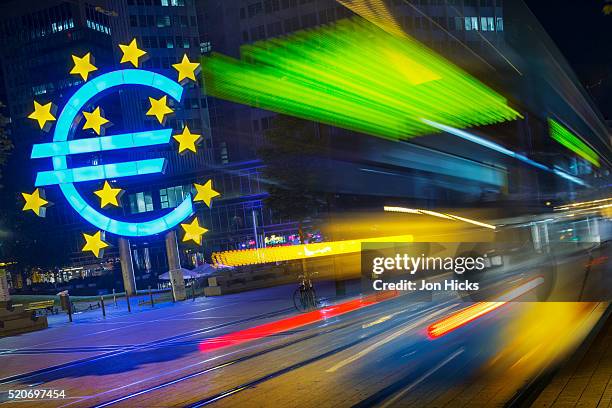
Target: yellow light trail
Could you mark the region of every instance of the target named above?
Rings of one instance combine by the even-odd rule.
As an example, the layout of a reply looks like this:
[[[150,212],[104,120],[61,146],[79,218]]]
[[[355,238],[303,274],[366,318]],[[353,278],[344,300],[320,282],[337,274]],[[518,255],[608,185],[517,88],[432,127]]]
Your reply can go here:
[[[271,247],[254,249],[238,250],[233,250],[213,253],[212,257],[214,265],[238,266],[269,263],[276,262],[302,259],[306,259],[361,252],[361,243],[380,242],[413,242],[413,235],[398,235],[372,238],[326,242],[289,246]]]
[[[491,229],[496,229],[495,225],[485,223],[471,219],[450,214],[447,214],[429,210],[415,209],[410,208],[389,206],[385,206],[383,211],[391,212],[395,212],[417,214],[434,216],[440,218],[448,219],[457,220]]]
[[[588,207],[597,204],[596,208],[606,208],[600,206],[605,206],[607,202],[612,202],[612,197],[601,199],[596,200],[581,202],[574,203],[562,206],[554,207],[554,211],[561,211],[579,208],[582,207]]]

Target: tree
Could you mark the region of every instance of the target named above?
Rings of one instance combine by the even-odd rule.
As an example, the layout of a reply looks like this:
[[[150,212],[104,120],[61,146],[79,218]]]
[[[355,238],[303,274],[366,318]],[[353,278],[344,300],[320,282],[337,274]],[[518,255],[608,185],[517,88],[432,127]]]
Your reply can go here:
[[[271,127],[266,133],[266,145],[259,150],[259,155],[265,165],[263,172],[264,178],[268,183],[267,190],[269,194],[265,202],[266,206],[280,217],[297,221],[300,243],[305,244],[305,235],[303,229],[303,225],[306,220],[318,216],[319,211],[323,208],[329,209],[329,196],[321,191],[320,178],[316,175],[321,175],[326,169],[330,170],[327,154],[329,128],[320,124],[289,116],[279,115],[273,121]],[[340,296],[345,294],[345,287],[344,282],[334,267],[336,294]],[[306,261],[302,258],[302,271],[306,274]]]
[[[306,220],[316,215],[319,209],[326,203],[324,195],[317,188],[317,181],[316,174],[322,160],[321,154],[324,150],[325,144],[321,134],[319,124],[289,116],[279,115],[273,120],[271,128],[265,133],[266,143],[258,152],[260,157],[265,165],[263,175],[268,184],[267,188],[268,196],[265,201],[265,205],[282,218],[294,220],[298,223],[298,232],[300,236],[300,241],[304,243],[303,225]]]

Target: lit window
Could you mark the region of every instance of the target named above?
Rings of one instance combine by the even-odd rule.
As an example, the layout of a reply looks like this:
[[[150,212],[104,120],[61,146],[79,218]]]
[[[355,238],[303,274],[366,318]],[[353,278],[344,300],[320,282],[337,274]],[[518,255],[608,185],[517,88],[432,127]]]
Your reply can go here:
[[[465,17],[465,30],[467,31],[471,31],[472,29],[472,19],[469,17]]]
[[[488,31],[487,18],[485,17],[481,17],[481,30],[484,31]]]
[[[488,31],[495,31],[494,24],[494,18],[492,17],[487,17],[487,23]]]
[[[200,50],[201,54],[209,53],[210,52],[212,47],[210,42],[201,42],[200,45]]]
[[[173,187],[169,187],[164,189],[160,189],[160,202],[161,208],[175,208],[184,200],[190,189],[189,186],[177,186]]]
[[[472,21],[472,29],[474,30],[478,30],[478,17],[471,17]]]
[[[151,211],[153,211],[153,206],[152,197],[150,192],[141,192],[129,195],[130,208],[132,213],[141,213]]]
[[[503,31],[503,19],[504,18],[498,17],[496,22],[497,30],[498,31]]]

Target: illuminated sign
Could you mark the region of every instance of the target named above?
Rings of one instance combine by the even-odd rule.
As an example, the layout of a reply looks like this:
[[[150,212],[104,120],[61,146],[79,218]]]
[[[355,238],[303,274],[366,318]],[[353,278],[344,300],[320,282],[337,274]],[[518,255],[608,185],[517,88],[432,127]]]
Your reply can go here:
[[[99,198],[100,208],[120,205],[119,199],[124,190],[113,186],[114,180],[129,177],[164,173],[167,163],[165,158],[154,158],[99,164],[95,161],[91,166],[69,167],[69,157],[74,155],[91,154],[163,145],[177,141],[181,155],[184,151],[196,152],[196,145],[201,139],[200,135],[192,134],[186,126],[181,133],[173,136],[173,130],[169,128],[104,136],[104,130],[110,123],[99,106],[94,103],[109,91],[123,87],[136,86],[147,87],[165,93],[160,99],[149,98],[150,108],[144,115],[154,116],[162,126],[167,115],[174,111],[168,106],[168,97],[179,103],[183,94],[182,84],[188,80],[196,80],[195,73],[200,64],[190,62],[185,54],[181,63],[172,65],[178,72],[178,82],[157,73],[138,69],[139,58],[146,54],[134,40],[128,45],[118,45],[124,55],[120,63],[131,63],[136,69],[123,69],[105,73],[91,79],[90,73],[97,70],[89,53],[82,57],[73,56],[74,67],[69,73],[81,76],[85,82],[71,97],[56,118],[56,107],[50,102],[44,104],[34,101],[34,112],[28,116],[37,122],[41,130],[48,131],[54,123],[53,142],[34,144],[31,159],[51,158],[52,170],[39,171],[36,176],[34,194],[22,193],[26,203],[23,210],[32,210],[37,216],[44,216],[45,207],[49,204],[44,198],[44,187],[58,185],[71,207],[89,223],[100,230],[92,235],[83,233],[86,243],[82,251],[90,251],[99,258],[107,244],[104,240],[104,232],[126,237],[142,237],[158,234],[174,228],[180,224],[185,231],[184,241],[191,240],[200,245],[202,236],[207,230],[199,226],[197,218],[188,223],[182,223],[194,213],[194,201],[203,201],[210,207],[212,198],[221,194],[213,190],[210,179],[205,185],[195,184],[198,195],[193,198],[188,193],[179,205],[168,213],[152,220],[133,222],[114,219],[93,208],[75,187],[77,183],[96,181],[104,182],[103,187],[93,192]],[[85,122],[80,129],[93,131],[97,137],[75,139],[75,134],[83,117]],[[92,111],[86,112],[84,108],[93,104]]]
[[[107,73],[93,79],[81,87],[69,100],[57,119],[52,143],[45,143],[34,146],[31,157],[36,158],[51,157],[54,170],[38,172],[35,187],[58,185],[70,205],[89,223],[102,230],[121,236],[147,236],[161,233],[174,227],[194,213],[191,196],[187,195],[181,204],[169,213],[156,219],[142,222],[129,222],[116,220],[102,214],[88,204],[75,187],[75,183],[158,173],[164,172],[166,160],[162,158],[72,168],[68,168],[67,157],[74,154],[89,153],[158,145],[168,143],[171,138],[172,129],[114,135],[95,138],[72,140],[76,128],[75,123],[80,119],[78,115],[86,104],[101,93],[111,88],[128,85],[138,85],[151,87],[167,94],[177,101],[181,100],[183,89],[181,85],[160,74],[138,69],[125,69]]]

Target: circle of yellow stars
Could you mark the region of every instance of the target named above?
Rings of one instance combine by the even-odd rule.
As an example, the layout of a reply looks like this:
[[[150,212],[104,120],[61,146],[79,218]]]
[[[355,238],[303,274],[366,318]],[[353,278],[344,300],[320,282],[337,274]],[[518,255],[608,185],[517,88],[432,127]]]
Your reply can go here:
[[[43,103],[34,100],[34,110],[28,117],[36,122],[41,130],[49,131],[56,117],[57,106],[51,102]],[[31,211],[39,217],[45,217],[46,208],[52,204],[45,197],[44,189],[37,188],[31,193],[21,193],[25,202],[22,211]],[[91,112],[82,111],[85,120],[82,129],[92,131],[99,136],[104,135],[104,129],[112,124],[105,116],[100,106],[96,106]],[[72,55],[73,66],[69,73],[80,77],[85,82],[89,79],[91,74],[98,70],[92,53],[88,52],[81,56]],[[122,54],[120,64],[130,64],[135,68],[139,68],[140,62],[146,58],[147,52],[139,48],[137,41],[134,37],[128,44],[117,44]],[[106,179],[102,187],[93,193],[100,199],[100,208],[119,207],[121,197],[124,192],[121,188],[112,186]],[[177,82],[183,84],[188,81],[197,81],[196,76],[200,70],[200,64],[189,60],[188,55],[184,54],[180,62],[172,65],[177,72]],[[192,133],[186,125],[181,132],[172,136],[178,144],[178,153],[190,152],[197,153],[197,145],[203,139],[201,135]],[[92,234],[82,233],[85,243],[82,252],[90,251],[95,256],[99,258],[103,257],[104,249],[110,246],[105,240],[105,231],[98,231]],[[145,115],[155,117],[160,124],[164,123],[167,116],[175,112],[168,104],[167,95],[157,99],[149,97],[150,107]],[[182,242],[191,241],[199,245],[202,243],[202,237],[208,230],[200,225],[198,218],[194,217],[191,222],[180,224],[184,232]],[[193,183],[196,191],[193,201],[202,201],[210,208],[213,198],[221,195],[213,189],[212,180],[208,180],[203,184]]]

